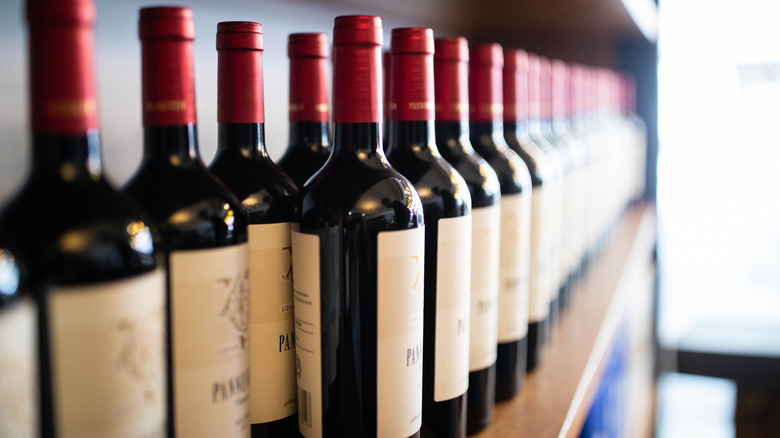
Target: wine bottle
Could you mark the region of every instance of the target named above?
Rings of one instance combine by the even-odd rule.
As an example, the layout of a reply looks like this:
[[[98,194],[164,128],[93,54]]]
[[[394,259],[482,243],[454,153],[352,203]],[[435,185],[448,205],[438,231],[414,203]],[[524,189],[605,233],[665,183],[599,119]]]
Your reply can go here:
[[[252,22],[222,22],[217,25],[218,76],[218,147],[210,169],[238,198],[242,209],[248,220],[249,268],[249,295],[250,411],[251,437],[293,437],[298,435],[297,417],[293,307],[292,298],[292,267],[290,234],[297,195],[296,184],[271,161],[265,146],[264,111],[262,63],[263,37],[261,24]]]
[[[0,405],[5,407],[0,410],[0,436],[7,437],[32,438],[40,436],[39,423],[38,347],[37,306],[34,301],[34,284],[28,273],[27,262],[22,254],[22,247],[14,240],[12,230],[0,230],[0,363],[4,364],[2,389],[0,389]],[[0,218],[5,217],[4,213],[0,212]]]
[[[554,146],[550,143],[546,134],[549,126],[551,108],[550,104],[549,75],[548,71],[542,78],[541,65],[545,64],[549,71],[549,62],[533,53],[528,55],[528,74],[529,138],[545,153],[555,181],[551,191],[552,205],[549,218],[553,231],[552,254],[550,268],[552,279],[551,293],[549,297],[549,324],[550,328],[545,337],[540,338],[545,344],[548,340],[559,316],[559,298],[562,285],[563,271],[561,249],[563,240],[562,223],[565,183],[565,172],[561,158]]]
[[[523,49],[504,50],[503,84],[504,134],[507,145],[521,157],[529,169],[532,183],[532,192],[530,252],[531,262],[529,277],[529,315],[527,361],[528,371],[535,369],[541,359],[544,344],[549,332],[550,299],[552,295],[553,281],[551,269],[553,254],[553,244],[555,231],[551,218],[554,207],[554,186],[557,182],[550,167],[549,158],[529,136],[528,71],[528,55]]]
[[[436,111],[435,131],[438,148],[442,155],[462,176],[468,186],[472,202],[472,249],[470,290],[471,294],[470,307],[469,385],[467,395],[467,422],[475,430],[490,420],[494,404],[498,318],[498,296],[500,208],[500,188],[497,176],[487,162],[474,151],[469,140],[468,117],[468,67],[469,53],[466,39],[459,37],[435,39],[434,67]]]
[[[469,380],[469,338],[471,234],[471,200],[466,183],[457,171],[441,157],[435,144],[434,116],[433,57],[434,50],[433,33],[430,28],[397,28],[392,31],[390,70],[390,121],[388,159],[393,167],[411,181],[421,198],[425,220],[425,250],[424,289],[425,299],[423,357],[423,404],[421,437],[466,437],[466,396]]]
[[[330,153],[330,142],[328,130],[328,105],[326,79],[327,62],[329,55],[327,36],[321,33],[301,33],[288,35],[288,56],[290,60],[289,125],[289,142],[286,152],[278,161],[279,167],[300,187],[323,166]]]
[[[147,210],[159,234],[159,245],[168,268],[167,281],[168,366],[170,377],[168,384],[168,436],[192,437],[196,436],[249,437],[249,281],[246,215],[242,212],[235,196],[209,172],[200,159],[197,142],[192,46],[194,38],[194,24],[191,9],[176,7],[153,7],[140,9],[139,29],[142,51],[142,101],[144,133],[144,153],[140,167],[125,187],[126,192]]]
[[[149,223],[128,198],[115,190],[103,175],[98,132],[98,113],[93,62],[95,7],[91,0],[71,0],[54,2],[28,1],[30,97],[32,140],[32,171],[21,192],[11,201],[0,220],[0,235],[12,235],[23,251],[18,260],[25,260],[29,276],[40,286],[33,289],[39,317],[38,331],[41,405],[41,436],[161,436],[165,426],[164,298],[164,275],[155,257],[152,232]],[[19,333],[20,341],[31,333]]]
[[[571,110],[571,103],[570,86],[571,76],[569,67],[563,61],[555,59],[551,64],[551,113],[552,117],[549,127],[551,136],[558,140],[557,148],[568,158],[570,165],[569,171],[566,176],[566,184],[564,196],[564,209],[562,217],[562,224],[568,238],[563,242],[562,247],[567,276],[563,295],[561,295],[560,304],[562,309],[566,309],[569,305],[570,295],[581,273],[580,269],[582,257],[582,241],[584,237],[582,222],[584,215],[584,204],[586,184],[583,177],[583,171],[586,161],[586,157],[583,144],[572,133],[570,128]]]
[[[540,144],[542,148],[548,148],[548,155],[555,157],[558,161],[561,177],[559,187],[559,201],[556,222],[557,233],[556,240],[556,281],[557,289],[554,293],[553,304],[555,312],[552,317],[553,328],[559,313],[563,309],[569,293],[570,284],[568,283],[570,263],[568,248],[568,244],[572,240],[571,231],[568,221],[573,218],[569,202],[572,195],[572,181],[574,165],[567,146],[564,142],[552,129],[555,103],[555,93],[553,80],[552,63],[548,58],[539,57],[540,109],[540,122],[538,126],[537,136],[542,138]]]
[[[335,19],[333,39],[334,46],[333,105],[334,135],[333,152],[324,166],[304,187],[299,197],[297,221],[300,227],[292,233],[293,252],[296,348],[298,374],[299,428],[306,438],[359,436],[398,437],[418,437],[421,423],[422,391],[424,233],[422,204],[412,184],[388,164],[382,148],[381,131],[380,71],[381,19],[373,16],[342,16]]]
[[[499,179],[501,194],[498,317],[498,336],[495,398],[499,401],[507,400],[515,395],[520,389],[524,380],[527,348],[530,253],[531,194],[532,184],[528,169],[520,157],[506,145],[503,137],[502,90],[503,51],[499,44],[484,44],[471,48],[469,83],[470,111],[470,136],[473,147],[494,169]]]

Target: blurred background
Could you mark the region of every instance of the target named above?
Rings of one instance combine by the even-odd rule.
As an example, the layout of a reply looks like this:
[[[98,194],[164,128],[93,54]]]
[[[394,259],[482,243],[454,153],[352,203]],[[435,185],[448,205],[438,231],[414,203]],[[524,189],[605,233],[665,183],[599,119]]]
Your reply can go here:
[[[476,1],[357,0],[261,1],[223,0],[219,2],[192,0],[196,23],[195,54],[200,146],[203,160],[210,163],[216,148],[216,76],[215,23],[226,20],[254,20],[263,23],[267,147],[273,159],[280,157],[286,146],[288,83],[286,38],[292,32],[331,32],[333,16],[356,13],[382,15],[387,46],[393,26],[433,26],[436,36],[466,35],[471,43],[494,41],[568,61],[627,70],[638,80],[638,110],[648,127],[648,188],[645,197],[657,206],[656,391],[655,432],[658,437],[691,437],[772,436],[768,424],[779,421],[780,355],[780,201],[772,194],[780,185],[780,134],[777,129],[780,113],[780,3],[772,0],[606,0],[494,1],[489,6]],[[141,160],[140,53],[136,30],[137,10],[146,0],[98,0],[97,71],[104,165],[111,182],[124,184]],[[19,188],[29,170],[26,43],[22,0],[3,0],[0,9],[0,206]]]

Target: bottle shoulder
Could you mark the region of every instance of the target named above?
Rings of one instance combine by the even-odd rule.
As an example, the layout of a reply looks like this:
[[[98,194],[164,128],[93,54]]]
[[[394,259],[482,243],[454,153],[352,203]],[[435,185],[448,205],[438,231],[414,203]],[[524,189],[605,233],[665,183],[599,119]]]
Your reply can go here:
[[[383,157],[358,157],[357,155],[350,159],[332,159],[304,186],[299,197],[297,218],[303,228],[320,228],[338,225],[347,226],[354,224],[362,224],[378,230],[390,230],[414,228],[423,225],[423,210],[420,198],[412,183],[389,165]]]
[[[116,190],[104,179],[74,184],[31,178],[22,190],[9,204],[0,218],[0,227],[3,233],[13,233],[18,243],[26,248],[25,255],[29,262],[30,277],[42,277],[48,283],[65,285],[90,283],[114,280],[145,273],[156,268],[153,227],[150,220],[127,196]]]
[[[412,183],[419,195],[427,216],[430,211],[436,210],[438,217],[455,217],[465,215],[470,211],[471,199],[467,184],[458,171],[432,148],[425,147],[413,152],[409,150],[401,151],[392,151],[389,160],[392,166]]]
[[[210,167],[210,171],[232,191],[238,199],[241,209],[247,214],[249,223],[253,224],[283,222],[292,221],[299,188],[290,177],[267,157],[244,157],[237,154],[219,154]]]
[[[242,212],[239,201],[231,191],[202,165],[190,166],[163,166],[158,163],[149,162],[144,164],[126,185],[124,189],[127,194],[146,209],[160,235],[161,248],[166,252],[181,249],[197,249],[231,245],[246,242],[247,216]]]

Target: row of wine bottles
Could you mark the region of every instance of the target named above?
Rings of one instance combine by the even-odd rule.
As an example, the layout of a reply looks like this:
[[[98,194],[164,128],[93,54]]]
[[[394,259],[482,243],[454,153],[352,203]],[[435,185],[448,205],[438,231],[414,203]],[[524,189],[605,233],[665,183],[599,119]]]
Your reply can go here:
[[[385,112],[380,111],[382,20],[373,16],[336,17],[333,35],[333,108],[328,108],[326,76],[330,48],[325,34],[290,34],[290,146],[276,166],[265,149],[261,25],[253,22],[224,22],[217,25],[218,79],[218,150],[208,169],[198,156],[192,50],[195,29],[190,8],[152,7],[140,10],[144,144],[142,165],[120,193],[102,175],[92,54],[96,11],[92,0],[27,0],[33,170],[26,184],[0,216],[0,436],[86,437],[90,436],[271,437],[299,436],[465,437],[490,423],[495,402],[510,399],[520,390],[526,370],[538,365],[559,308],[627,204],[643,191],[644,139],[641,124],[630,112],[631,83],[614,72],[569,65],[491,43],[468,48],[465,38],[434,38],[430,28],[395,28],[385,63]],[[329,117],[332,113],[333,142],[330,146]]]

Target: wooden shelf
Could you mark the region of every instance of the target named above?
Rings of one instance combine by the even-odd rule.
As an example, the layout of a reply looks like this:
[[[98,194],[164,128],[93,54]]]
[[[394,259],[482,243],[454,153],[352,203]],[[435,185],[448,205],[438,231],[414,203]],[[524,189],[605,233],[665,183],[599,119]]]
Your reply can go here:
[[[520,435],[539,438],[552,437],[577,437],[580,433],[606,365],[617,330],[624,318],[637,290],[632,287],[634,279],[642,275],[651,259],[656,237],[655,208],[653,204],[643,204],[630,210],[605,252],[593,264],[579,287],[573,291],[569,310],[562,315],[538,368],[528,375],[521,393],[513,399],[497,405],[494,420],[476,438],[495,438]]]

